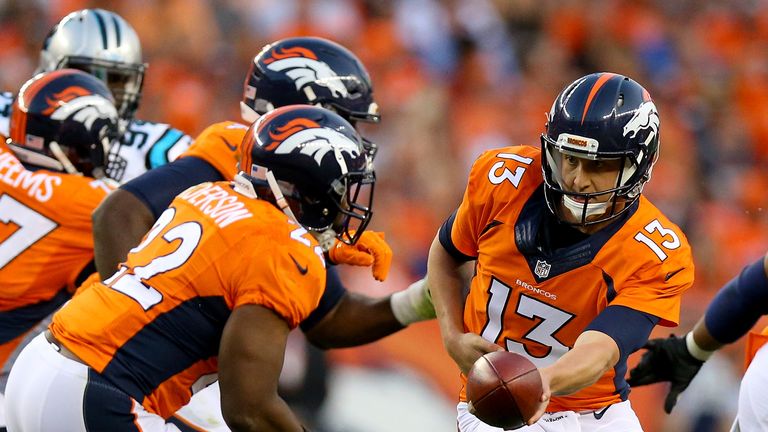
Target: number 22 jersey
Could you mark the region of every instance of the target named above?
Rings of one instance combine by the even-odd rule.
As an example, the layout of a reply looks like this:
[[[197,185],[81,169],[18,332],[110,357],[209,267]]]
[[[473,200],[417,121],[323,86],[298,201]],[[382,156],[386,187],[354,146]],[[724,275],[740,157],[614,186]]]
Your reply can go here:
[[[541,169],[541,151],[535,147],[518,146],[491,150],[480,156],[473,166],[462,203],[456,212],[441,228],[441,243],[450,251],[478,261],[464,309],[465,329],[530,359],[539,367],[551,364],[573,347],[577,338],[600,312],[610,305],[622,306],[658,317],[661,325],[676,326],[679,318],[681,294],[693,284],[694,268],[690,248],[683,233],[643,196],[623,215],[603,229],[568,246],[550,248],[543,247],[538,235],[545,217],[551,216],[544,197]],[[568,396],[552,397],[547,411],[581,411],[597,409],[626,399],[630,390],[624,379],[626,364],[626,355],[594,384]],[[460,397],[465,400],[463,388]]]
[[[139,245],[130,251],[126,261],[115,275],[82,291],[54,315],[50,330],[59,341],[87,364],[150,411],[166,418],[188,402],[192,394],[214,381],[218,370],[218,349],[224,326],[232,310],[244,304],[257,304],[273,310],[293,329],[316,308],[322,293],[326,276],[322,252],[312,236],[267,201],[246,197],[233,190],[230,182],[216,182],[197,185],[180,194],[158,220]]]

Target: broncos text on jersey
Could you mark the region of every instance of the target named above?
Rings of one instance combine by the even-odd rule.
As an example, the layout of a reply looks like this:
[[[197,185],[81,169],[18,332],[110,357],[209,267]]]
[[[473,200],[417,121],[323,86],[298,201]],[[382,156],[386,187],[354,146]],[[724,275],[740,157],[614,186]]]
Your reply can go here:
[[[199,184],[178,195],[139,245],[130,251],[126,261],[112,277],[83,290],[54,315],[50,330],[58,340],[87,364],[144,406],[146,410],[166,418],[188,402],[194,392],[203,388],[214,380],[218,371],[218,349],[224,326],[232,310],[242,305],[257,304],[273,310],[293,329],[316,308],[324,289],[326,274],[322,253],[316,241],[309,233],[268,202],[245,197],[234,191],[229,181]]]
[[[511,351],[526,356],[539,367],[552,364],[573,346],[577,338],[599,313],[608,306],[619,305],[659,317],[661,326],[675,326],[679,319],[681,294],[693,284],[694,268],[690,247],[682,231],[643,196],[617,221],[574,244],[559,248],[542,248],[537,233],[547,208],[542,187],[541,152],[537,147],[518,146],[491,150],[480,156],[473,166],[463,200],[455,215],[450,235],[452,245],[464,255],[477,258],[476,275],[473,279],[464,310],[464,323],[467,329]],[[623,360],[591,386],[571,395],[552,398],[547,411],[582,411],[596,409],[626,399],[629,390],[624,378],[627,360]],[[465,400],[464,389],[459,397]]]
[[[158,123],[140,120],[133,120],[127,125],[126,130],[122,137],[117,153],[118,159],[123,161],[122,168],[116,171],[115,180],[124,183],[140,175],[148,170],[167,163],[175,159],[190,146],[192,139],[189,135],[164,123]],[[1,92],[0,97],[0,135],[9,136],[9,123],[14,94],[10,92]]]

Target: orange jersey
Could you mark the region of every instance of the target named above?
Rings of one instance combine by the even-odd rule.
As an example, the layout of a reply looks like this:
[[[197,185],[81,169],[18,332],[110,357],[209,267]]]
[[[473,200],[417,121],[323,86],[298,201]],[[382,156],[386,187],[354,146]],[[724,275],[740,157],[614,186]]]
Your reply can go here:
[[[239,123],[230,121],[226,121],[211,125],[202,132],[195,140],[188,150],[183,153],[180,157],[189,156],[194,156],[203,159],[219,171],[225,179],[230,180],[234,178],[238,171],[238,166],[240,146],[249,127]]]
[[[217,356],[223,328],[232,310],[246,304],[263,305],[281,316],[292,329],[317,306],[323,290],[326,276],[322,252],[313,237],[266,201],[248,198],[234,191],[228,182],[198,184],[177,196],[139,245],[128,254],[127,260],[112,277],[81,292],[55,314],[50,329],[57,339],[89,365],[143,405],[149,411],[167,417],[189,401],[192,393],[213,381],[218,370]]]
[[[91,178],[42,170],[28,171],[3,144],[0,148],[0,282],[0,311],[7,311],[49,300],[65,288],[73,292],[77,277],[93,259],[93,247],[91,213],[111,190],[104,182]]]
[[[487,151],[474,163],[463,200],[455,216],[450,234],[452,243],[461,254],[477,258],[476,275],[472,280],[464,311],[464,324],[466,329],[530,359],[539,367],[551,364],[573,347],[577,338],[606,306],[619,305],[659,317],[662,325],[675,326],[679,318],[681,294],[693,284],[694,267],[690,248],[684,233],[642,196],[627,212],[607,227],[570,246],[550,250],[540,247],[537,235],[542,218],[549,213],[543,192],[540,149],[520,146]],[[580,411],[596,409],[625,399],[629,389],[624,379],[626,361],[625,357],[594,384],[572,395],[552,398],[547,411]],[[460,397],[465,400],[463,389]]]

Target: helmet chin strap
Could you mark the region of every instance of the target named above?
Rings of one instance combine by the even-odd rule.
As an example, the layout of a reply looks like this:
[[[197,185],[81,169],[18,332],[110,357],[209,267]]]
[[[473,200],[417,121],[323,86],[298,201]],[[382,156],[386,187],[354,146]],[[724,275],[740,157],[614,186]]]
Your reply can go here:
[[[271,170],[267,170],[265,175],[266,179],[275,199],[277,205],[289,218],[295,222],[300,225],[297,219],[292,211],[279,186]]]
[[[584,211],[584,204],[576,201],[567,195],[563,195],[563,203],[565,206],[571,213],[574,217],[580,220]],[[607,211],[610,200],[609,201],[596,203],[586,203],[586,213],[585,218],[595,215],[599,215],[603,214]]]
[[[49,148],[54,156],[62,165],[65,171],[70,174],[83,175],[75,167],[67,157],[57,142],[51,141],[49,144]]]

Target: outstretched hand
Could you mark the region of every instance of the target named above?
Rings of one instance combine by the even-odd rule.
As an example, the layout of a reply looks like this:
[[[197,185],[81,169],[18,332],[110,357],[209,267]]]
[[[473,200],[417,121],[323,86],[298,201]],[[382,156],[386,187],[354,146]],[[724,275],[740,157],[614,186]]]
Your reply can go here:
[[[685,336],[679,337],[671,335],[665,339],[653,339],[647,342],[644,347],[646,350],[637,366],[630,371],[628,382],[631,386],[639,386],[661,382],[670,382],[670,388],[665,400],[664,406],[665,412],[669,414],[674,407],[680,394],[685,390],[696,375],[704,362],[693,357],[687,349]]]
[[[385,235],[381,232],[365,231],[354,245],[349,245],[339,241],[328,251],[328,258],[335,264],[345,264],[357,266],[372,266],[373,277],[379,281],[384,281],[388,275],[392,259],[393,252],[384,239]]]

